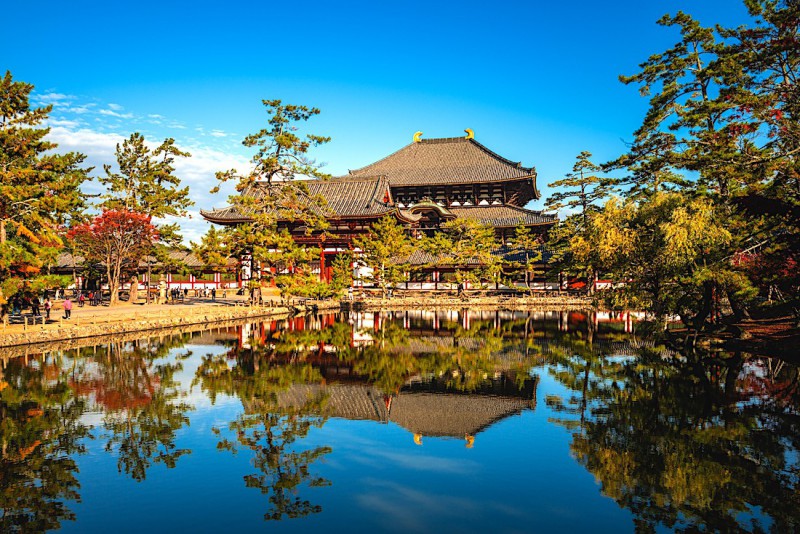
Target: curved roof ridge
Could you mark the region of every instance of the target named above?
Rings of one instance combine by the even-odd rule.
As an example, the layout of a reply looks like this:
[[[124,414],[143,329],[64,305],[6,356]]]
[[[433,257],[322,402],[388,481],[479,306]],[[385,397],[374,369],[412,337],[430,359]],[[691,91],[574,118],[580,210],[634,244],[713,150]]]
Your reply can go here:
[[[498,154],[472,138],[462,137],[424,139],[410,143],[379,160],[357,169],[349,169],[349,175],[354,177],[371,174],[386,175],[391,186],[432,185],[497,182],[511,180],[530,180],[534,199],[539,197],[535,187],[536,172],[534,167],[525,167],[519,162],[512,161]]]
[[[535,174],[534,167],[526,167],[522,166],[521,162],[515,162],[508,159],[498,154],[473,138],[469,139],[464,138],[465,141],[468,141],[475,145],[489,155],[503,162],[520,169],[529,171],[529,174]]]
[[[531,210],[524,207],[510,204],[504,204],[499,206],[495,205],[476,205],[458,206],[454,208],[461,210],[478,209],[496,208],[500,207],[520,212],[529,213],[533,213],[543,215],[545,210]]]
[[[352,175],[334,176],[327,180],[316,180],[321,181],[331,182],[335,181],[342,182],[381,181],[387,181],[387,176],[384,174],[373,174],[369,175]]]
[[[406,145],[384,157],[376,161],[356,169],[349,169],[348,171],[350,175],[354,175],[359,172],[365,169],[376,165],[411,147],[416,144],[418,143],[412,143]]]

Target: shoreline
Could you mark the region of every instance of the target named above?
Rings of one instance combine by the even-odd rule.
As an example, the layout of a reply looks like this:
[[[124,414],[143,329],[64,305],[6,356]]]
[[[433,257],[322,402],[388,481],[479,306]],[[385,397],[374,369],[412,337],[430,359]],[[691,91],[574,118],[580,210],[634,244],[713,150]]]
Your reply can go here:
[[[62,311],[60,306],[54,306],[53,311],[57,318],[46,324],[10,325],[0,330],[0,358],[10,357],[11,353],[22,355],[38,351],[44,345],[77,346],[78,341],[88,341],[80,346],[95,344],[110,336],[136,337],[151,334],[175,334],[175,330],[209,326],[188,331],[196,331],[214,328],[219,324],[254,319],[281,318],[326,310],[349,310],[366,311],[431,309],[508,310],[518,311],[531,310],[559,311],[593,308],[592,300],[584,297],[471,297],[463,299],[454,296],[417,298],[396,296],[390,299],[368,298],[349,300],[305,300],[301,304],[289,305],[279,304],[257,307],[244,306],[241,302],[193,302],[187,305],[144,307],[140,304],[119,306],[114,308],[73,308],[72,320],[59,319]]]
[[[132,307],[115,309],[115,316],[103,318],[100,314],[86,318],[73,315],[75,322],[62,320],[45,325],[31,325],[23,328],[15,327],[13,332],[3,331],[0,335],[0,358],[11,357],[12,349],[24,349],[20,355],[31,352],[39,352],[38,348],[44,345],[57,344],[62,345],[78,341],[88,341],[103,342],[103,338],[110,336],[132,336],[165,333],[179,329],[185,331],[192,327],[208,327],[188,331],[196,331],[214,328],[223,323],[246,321],[252,319],[279,319],[323,309],[339,309],[341,304],[337,301],[309,301],[299,306],[288,306],[280,305],[256,307],[242,306],[200,306],[196,309],[186,307],[138,309]]]
[[[556,311],[579,310],[596,308],[593,300],[587,297],[569,296],[547,297],[542,296],[526,297],[479,297],[459,298],[454,296],[440,297],[416,297],[397,296],[390,298],[362,298],[351,301],[342,301],[342,305],[351,305],[353,310],[363,311],[386,310],[425,310],[434,309],[524,311]]]

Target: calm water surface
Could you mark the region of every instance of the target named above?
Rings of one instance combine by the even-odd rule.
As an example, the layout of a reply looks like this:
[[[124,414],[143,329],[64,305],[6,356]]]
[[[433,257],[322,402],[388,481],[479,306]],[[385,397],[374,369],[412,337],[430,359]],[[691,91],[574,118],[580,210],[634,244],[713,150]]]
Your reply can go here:
[[[0,531],[36,532],[54,529],[81,532],[287,531],[410,532],[603,532],[697,530],[794,532],[800,528],[800,416],[799,369],[777,359],[725,353],[678,354],[634,338],[628,317],[599,318],[576,313],[453,312],[323,315],[171,337],[122,342],[6,359],[0,379]]]

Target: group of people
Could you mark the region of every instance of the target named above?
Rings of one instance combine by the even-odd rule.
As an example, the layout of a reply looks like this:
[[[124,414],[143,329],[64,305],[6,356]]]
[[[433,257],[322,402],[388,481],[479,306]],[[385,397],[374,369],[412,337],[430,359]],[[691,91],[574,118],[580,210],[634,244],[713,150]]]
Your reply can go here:
[[[50,319],[50,312],[52,308],[52,303],[49,297],[46,296],[43,303],[38,296],[34,295],[21,294],[13,296],[6,305],[3,306],[2,315],[9,312],[11,316],[21,316],[26,309],[30,309],[32,317],[41,317],[43,310],[46,321]]]
[[[57,289],[53,291],[45,291],[43,297],[29,293],[22,293],[12,296],[6,304],[0,310],[0,318],[7,313],[11,316],[22,316],[28,309],[33,317],[44,317],[45,320],[49,320],[54,300],[64,299],[62,306],[64,313],[63,319],[70,319],[72,310],[75,303],[82,308],[87,302],[93,306],[99,306],[102,302],[102,296],[100,291],[75,291],[73,298],[65,290]],[[51,301],[50,293],[55,295]]]
[[[211,297],[212,300],[216,300],[217,292],[217,288],[214,287],[210,288],[204,287],[198,291],[198,296],[206,298]],[[222,291],[222,298],[227,298],[227,289],[223,288]]]
[[[100,291],[90,291],[88,292],[80,291],[77,297],[78,306],[83,307],[87,301],[93,306],[97,306],[101,304],[102,297]]]

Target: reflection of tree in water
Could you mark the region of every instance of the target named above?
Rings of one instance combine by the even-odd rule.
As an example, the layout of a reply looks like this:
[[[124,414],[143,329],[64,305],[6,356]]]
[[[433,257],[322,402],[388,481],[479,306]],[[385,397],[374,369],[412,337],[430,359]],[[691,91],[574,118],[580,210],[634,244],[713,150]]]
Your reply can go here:
[[[217,448],[235,453],[243,448],[253,452],[252,464],[259,472],[244,476],[246,486],[259,489],[268,498],[270,506],[264,517],[267,521],[301,517],[321,511],[321,507],[298,495],[302,486],[317,487],[330,485],[329,481],[311,474],[311,465],[331,451],[331,447],[323,446],[302,450],[298,446],[312,428],[321,428],[328,418],[324,417],[327,395],[317,394],[295,399],[279,398],[279,393],[288,391],[292,384],[310,384],[323,382],[320,373],[310,365],[298,361],[281,364],[272,360],[275,352],[273,347],[257,346],[252,349],[234,351],[235,363],[231,366],[225,356],[205,356],[194,380],[213,401],[218,394],[235,395],[242,401],[245,411],[227,426],[236,437],[232,440],[222,437]],[[292,348],[303,346],[309,348],[315,346],[309,337],[302,346],[299,341]],[[290,347],[286,339],[280,339],[281,346]],[[222,435],[222,430],[214,429],[217,434]]]
[[[162,464],[172,469],[180,457],[192,451],[176,446],[176,432],[190,423],[186,413],[192,407],[180,400],[182,395],[173,376],[182,369],[181,359],[188,357],[188,353],[178,357],[176,362],[165,361],[172,349],[183,345],[189,340],[185,335],[164,340],[148,339],[127,343],[111,343],[99,354],[85,352],[89,359],[85,360],[72,385],[78,395],[91,395],[104,412],[103,424],[107,432],[106,451],[118,454],[118,469],[138,481],[144,480],[148,469],[154,464]]]
[[[86,451],[81,442],[88,434],[88,428],[79,422],[84,406],[82,401],[73,397],[59,366],[52,361],[46,360],[35,365],[28,365],[20,358],[8,361],[0,376],[0,440],[2,456],[0,462],[0,532],[37,532],[60,528],[62,520],[75,520],[75,515],[67,506],[67,501],[80,501],[77,465],[73,457]]]
[[[694,354],[685,359],[667,359],[657,352],[644,350],[637,358],[623,360],[591,355],[588,349],[575,346],[555,376],[578,395],[561,405],[562,413],[581,413],[581,421],[566,421],[573,432],[572,452],[602,485],[602,492],[633,512],[638,531],[653,531],[660,525],[679,531],[714,530],[791,532],[799,529],[800,481],[798,368],[782,365],[777,372],[763,371],[768,364],[754,359],[748,363],[739,355]],[[589,413],[583,416],[588,403]]]
[[[500,369],[517,372],[514,376],[522,383],[528,378],[531,361],[527,356],[520,354],[518,359],[512,363],[501,360],[501,354],[513,344],[514,340],[504,336],[505,332],[486,321],[473,321],[467,329],[456,323],[445,323],[438,335],[414,339],[399,321],[383,321],[379,331],[372,333],[373,343],[357,350],[342,351],[343,360],[353,365],[353,370],[386,394],[396,394],[413,377],[438,377],[443,386],[453,391],[470,392],[477,390]]]

